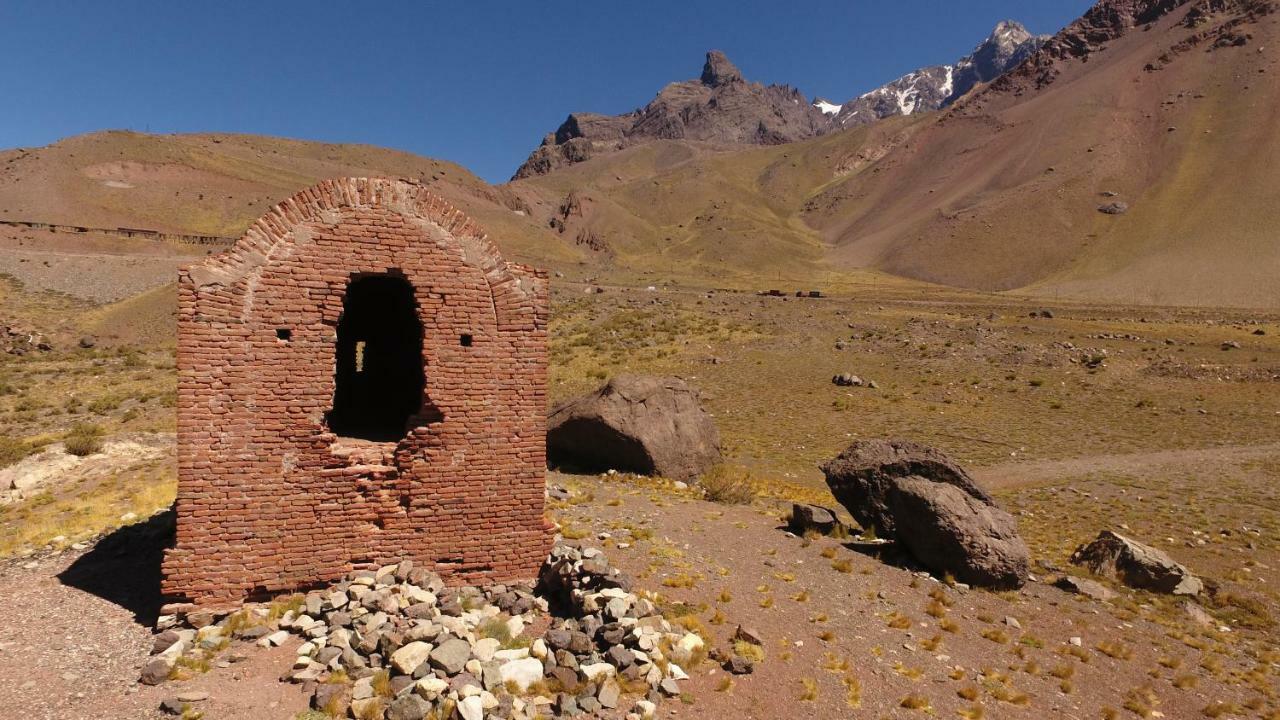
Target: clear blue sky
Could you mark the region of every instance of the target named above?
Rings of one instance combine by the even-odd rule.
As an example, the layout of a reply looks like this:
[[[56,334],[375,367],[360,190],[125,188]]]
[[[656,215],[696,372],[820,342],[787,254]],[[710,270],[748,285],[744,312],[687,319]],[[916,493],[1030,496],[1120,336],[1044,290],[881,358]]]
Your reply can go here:
[[[107,1],[0,0],[0,147],[43,145],[71,135],[110,127],[161,132],[248,132],[336,142],[372,143],[456,161],[490,181],[506,180],[533,147],[571,111],[624,112],[644,104],[667,82],[697,77],[706,49],[722,48],[751,81],[794,84],[807,95],[843,101],[920,66],[951,61],[965,54],[1002,18],[1018,19],[1036,33],[1053,33],[1088,8],[1090,0],[846,0],[842,2],[735,2],[731,0],[543,1],[378,2]]]

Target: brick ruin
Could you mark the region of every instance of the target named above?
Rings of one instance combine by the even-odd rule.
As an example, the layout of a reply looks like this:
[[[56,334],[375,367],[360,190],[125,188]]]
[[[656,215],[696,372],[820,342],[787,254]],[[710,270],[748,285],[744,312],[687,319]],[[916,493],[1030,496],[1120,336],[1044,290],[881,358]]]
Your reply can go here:
[[[552,531],[544,516],[547,283],[545,273],[505,261],[475,222],[423,187],[403,181],[355,178],[325,181],[277,205],[254,224],[232,249],[179,272],[177,538],[164,560],[163,593],[178,602],[208,607],[321,584],[351,571],[409,557],[455,583],[482,584],[534,577],[550,546]]]

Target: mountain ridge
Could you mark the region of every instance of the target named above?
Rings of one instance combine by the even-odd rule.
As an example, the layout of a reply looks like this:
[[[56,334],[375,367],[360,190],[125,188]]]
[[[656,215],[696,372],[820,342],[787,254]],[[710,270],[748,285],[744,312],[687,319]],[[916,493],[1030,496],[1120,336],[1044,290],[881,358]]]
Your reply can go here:
[[[533,151],[512,177],[513,181],[541,174],[646,141],[684,139],[735,145],[771,145],[794,142],[897,115],[936,110],[946,106],[980,83],[989,82],[1030,55],[1048,36],[1034,36],[1016,21],[1004,20],[970,54],[951,65],[927,66],[838,105],[821,97],[810,100],[792,86],[750,83],[721,50],[708,51],[699,79],[669,83],[645,107],[619,115],[575,111]]]

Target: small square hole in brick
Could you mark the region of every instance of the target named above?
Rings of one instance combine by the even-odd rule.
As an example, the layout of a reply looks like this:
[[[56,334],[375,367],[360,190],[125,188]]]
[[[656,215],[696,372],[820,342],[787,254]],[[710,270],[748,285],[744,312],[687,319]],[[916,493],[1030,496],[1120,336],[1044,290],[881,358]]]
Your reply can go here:
[[[281,328],[276,330],[276,335],[278,340],[285,342],[291,341],[292,333],[291,329],[285,328]]]
[[[461,346],[468,347],[472,346],[473,342],[473,336],[470,334],[462,334],[460,337],[460,342]]]

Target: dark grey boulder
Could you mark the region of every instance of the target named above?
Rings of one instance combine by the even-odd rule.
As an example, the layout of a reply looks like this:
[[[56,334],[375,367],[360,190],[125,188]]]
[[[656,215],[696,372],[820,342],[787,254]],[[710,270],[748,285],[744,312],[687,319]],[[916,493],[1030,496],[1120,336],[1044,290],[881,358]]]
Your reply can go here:
[[[1104,529],[1095,540],[1078,548],[1069,559],[1074,564],[1084,566],[1096,574],[1113,577],[1131,587],[1169,594],[1195,596],[1203,590],[1203,582],[1186,568],[1162,551]]]
[[[895,533],[895,521],[889,497],[900,479],[913,476],[926,478],[933,482],[954,485],[967,494],[989,505],[994,503],[989,495],[979,488],[969,475],[941,451],[912,441],[875,439],[855,441],[839,455],[822,466],[829,487],[837,501],[848,510],[856,521],[865,528],[873,528],[881,538],[892,539]]]
[[[680,379],[671,377],[623,375],[612,379],[597,391],[570,401],[553,410],[548,421],[547,446],[548,463],[555,467],[594,472],[614,470],[661,476],[678,480],[693,480],[721,460],[719,434],[713,419],[703,408],[699,392]]]
[[[789,524],[789,528],[792,532],[802,535],[809,532],[814,532],[825,535],[833,534],[839,528],[843,528],[844,524],[837,517],[834,510],[823,506],[800,503],[793,503]]]
[[[822,468],[833,495],[863,527],[874,527],[880,539],[895,541],[921,564],[937,572],[950,573],[956,580],[970,585],[994,588],[1017,588],[1026,582],[1029,570],[1029,550],[1017,531],[1016,519],[998,507],[967,473],[941,451],[905,440],[868,440],[856,442]]]

